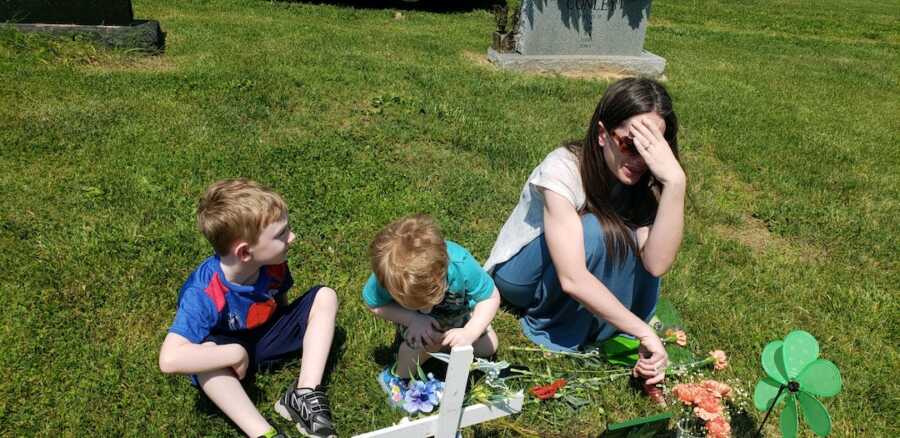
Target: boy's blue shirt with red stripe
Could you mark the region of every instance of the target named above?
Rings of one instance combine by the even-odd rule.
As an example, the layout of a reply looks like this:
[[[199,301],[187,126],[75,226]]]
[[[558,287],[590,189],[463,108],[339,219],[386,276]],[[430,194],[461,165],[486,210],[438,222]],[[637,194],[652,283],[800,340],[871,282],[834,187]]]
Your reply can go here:
[[[286,263],[262,267],[257,281],[253,286],[235,284],[228,281],[222,271],[219,256],[212,256],[205,260],[188,278],[182,287],[178,299],[178,309],[169,332],[182,336],[193,343],[201,343],[210,333],[223,334],[236,334],[263,325],[275,312],[281,295],[287,292],[294,283]]]

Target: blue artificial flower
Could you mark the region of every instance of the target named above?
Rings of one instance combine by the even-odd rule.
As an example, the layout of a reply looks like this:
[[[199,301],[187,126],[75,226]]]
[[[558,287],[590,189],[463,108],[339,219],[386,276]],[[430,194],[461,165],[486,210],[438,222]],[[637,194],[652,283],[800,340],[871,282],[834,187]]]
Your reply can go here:
[[[405,394],[403,407],[409,414],[424,413],[429,413],[433,411],[434,407],[438,405],[444,388],[444,383],[434,378],[430,373],[426,382],[416,380],[410,382],[409,386]]]
[[[439,404],[440,400],[442,396],[445,385],[443,382],[434,378],[433,374],[429,373],[427,377],[428,377],[428,381],[426,382],[426,386],[429,392],[434,395],[437,401],[433,404]]]

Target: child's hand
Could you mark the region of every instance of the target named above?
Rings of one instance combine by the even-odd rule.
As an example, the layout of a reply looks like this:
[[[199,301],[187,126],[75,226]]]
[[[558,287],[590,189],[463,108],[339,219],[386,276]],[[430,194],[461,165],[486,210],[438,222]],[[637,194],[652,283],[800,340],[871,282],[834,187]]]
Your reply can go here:
[[[480,337],[480,333],[474,333],[465,328],[455,328],[444,333],[442,345],[451,347],[460,346],[471,345]]]
[[[440,327],[439,323],[432,317],[418,313],[410,322],[407,328],[405,341],[411,347],[415,349],[420,349],[437,342],[440,338],[441,334],[437,331]]]

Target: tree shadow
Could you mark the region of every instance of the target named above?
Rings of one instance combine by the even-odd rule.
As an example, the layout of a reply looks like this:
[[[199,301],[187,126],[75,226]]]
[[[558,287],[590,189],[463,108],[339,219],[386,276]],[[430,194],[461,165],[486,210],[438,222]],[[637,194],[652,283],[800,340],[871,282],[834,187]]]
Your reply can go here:
[[[416,2],[397,0],[273,0],[279,3],[299,3],[315,5],[321,4],[348,7],[359,9],[379,9],[441,13],[448,13],[469,12],[477,10],[492,10],[494,6],[506,4],[506,0],[471,0],[455,2],[450,2],[435,0],[423,0]]]

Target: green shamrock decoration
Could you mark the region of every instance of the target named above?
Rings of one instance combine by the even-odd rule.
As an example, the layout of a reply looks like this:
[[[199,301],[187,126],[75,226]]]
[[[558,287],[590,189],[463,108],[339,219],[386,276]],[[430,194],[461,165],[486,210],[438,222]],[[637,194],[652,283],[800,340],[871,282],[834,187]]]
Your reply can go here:
[[[828,397],[836,395],[841,389],[841,377],[837,366],[828,360],[819,359],[819,345],[815,338],[807,332],[798,330],[788,334],[783,341],[777,340],[769,343],[764,349],[762,355],[762,365],[768,377],[758,382],[754,394],[754,405],[761,411],[767,411],[766,419],[775,407],[784,403],[785,407],[781,416],[780,425],[784,438],[795,438],[798,432],[798,403],[805,419],[811,430],[819,436],[828,436],[831,430],[831,419],[825,407],[813,396]]]

